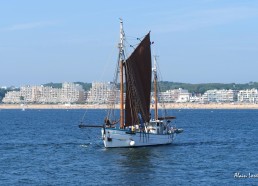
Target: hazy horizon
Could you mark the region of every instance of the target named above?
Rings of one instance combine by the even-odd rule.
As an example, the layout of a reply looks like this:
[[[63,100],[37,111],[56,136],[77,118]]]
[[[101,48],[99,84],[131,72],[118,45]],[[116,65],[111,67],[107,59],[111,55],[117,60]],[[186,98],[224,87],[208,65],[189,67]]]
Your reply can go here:
[[[258,67],[258,1],[224,0],[171,1],[167,0],[160,2],[154,0],[132,1],[117,4],[116,0],[104,1],[87,1],[79,0],[75,2],[58,0],[54,1],[47,0],[43,1],[26,0],[22,1],[14,0],[0,2],[0,16],[4,18],[0,25],[0,59],[1,71],[0,86],[7,86],[38,85],[53,82],[75,82],[112,81],[118,53],[117,44],[119,40],[119,17],[123,18],[125,31],[129,44],[137,44],[131,38],[141,37],[151,30],[151,39],[154,43],[152,53],[159,56],[158,60],[163,81],[183,82],[195,84],[204,83],[241,83],[258,82],[256,71]]]

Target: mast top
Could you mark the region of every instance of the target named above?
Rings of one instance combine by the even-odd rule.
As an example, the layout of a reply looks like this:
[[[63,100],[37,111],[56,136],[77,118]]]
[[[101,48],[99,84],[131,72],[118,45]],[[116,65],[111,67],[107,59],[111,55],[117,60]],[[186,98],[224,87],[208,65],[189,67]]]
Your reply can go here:
[[[152,70],[155,74],[157,71],[157,58],[160,56],[154,55],[154,65],[152,69]]]
[[[120,18],[119,17],[120,21],[120,40],[118,48],[119,48],[120,52],[121,54],[124,49],[124,36],[125,36],[123,28],[123,20]]]

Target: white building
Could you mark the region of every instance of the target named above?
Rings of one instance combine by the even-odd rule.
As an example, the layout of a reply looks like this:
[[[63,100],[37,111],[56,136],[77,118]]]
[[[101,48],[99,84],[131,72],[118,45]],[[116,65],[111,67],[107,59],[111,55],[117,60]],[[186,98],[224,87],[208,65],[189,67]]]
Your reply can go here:
[[[88,93],[87,98],[87,103],[101,104],[108,103],[118,103],[119,101],[119,94],[120,92],[114,84],[110,82],[93,82],[92,85],[92,87]]]
[[[245,90],[240,90],[238,93],[238,102],[251,103],[258,103],[258,93],[257,89],[249,89]]]
[[[33,90],[35,91],[35,98],[37,101],[35,102],[42,103],[60,103],[61,101],[62,93],[62,89],[58,88],[48,87],[50,86],[43,87],[45,86],[40,86],[37,90]]]
[[[2,101],[4,103],[22,103],[21,92],[19,91],[10,91],[6,93],[5,96]]]
[[[213,90],[209,90],[204,93],[201,99],[202,99],[203,102],[232,102],[237,101],[237,95],[238,91],[234,90],[224,90],[226,89],[220,90],[215,89]]]
[[[81,85],[72,83],[68,83],[66,82],[62,84],[61,94],[61,98],[60,102],[63,103],[68,103],[83,102],[84,100],[84,91]]]
[[[177,89],[168,90],[165,92],[160,92],[159,94],[159,98],[161,102],[189,102],[190,100],[190,95],[192,95],[188,92],[189,91],[181,88]]]
[[[85,101],[84,97],[85,93],[81,85],[72,83],[66,83],[66,82],[62,84],[62,88],[56,88],[40,85],[42,86],[24,86],[20,88],[20,91],[14,91],[6,93],[6,94],[3,100],[4,103],[81,103]]]
[[[185,102],[189,102],[190,101],[190,97],[191,95],[188,91],[188,90],[183,89],[179,88],[179,94],[178,98],[176,102],[181,102],[179,103]]]
[[[201,97],[197,96],[190,96],[190,100],[188,101],[193,102],[200,102],[201,101]]]

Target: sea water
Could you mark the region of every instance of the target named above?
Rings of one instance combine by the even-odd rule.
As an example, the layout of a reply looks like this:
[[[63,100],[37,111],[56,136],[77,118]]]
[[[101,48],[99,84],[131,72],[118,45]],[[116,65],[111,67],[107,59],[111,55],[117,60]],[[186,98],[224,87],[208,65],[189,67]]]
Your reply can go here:
[[[247,184],[258,185],[258,110],[167,110],[170,114],[178,117],[173,123],[179,128],[183,128],[184,132],[178,135],[173,144],[161,146],[136,148],[123,148],[105,149],[101,141],[100,128],[85,128],[81,129],[77,126],[85,113],[85,121],[90,124],[98,124],[102,125],[106,112],[105,110],[82,110],[27,110],[23,111],[19,110],[0,110],[0,185],[249,185]]]

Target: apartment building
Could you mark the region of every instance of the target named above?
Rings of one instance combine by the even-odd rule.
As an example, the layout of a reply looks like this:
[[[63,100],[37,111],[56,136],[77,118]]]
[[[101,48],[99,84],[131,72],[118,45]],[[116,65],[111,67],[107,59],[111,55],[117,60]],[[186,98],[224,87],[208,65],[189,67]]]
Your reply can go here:
[[[90,90],[87,95],[87,103],[96,104],[117,103],[119,102],[119,94],[120,92],[114,84],[110,82],[94,82],[92,83],[92,87]]]
[[[61,97],[62,89],[58,88],[55,88],[47,86],[42,86],[37,90],[36,90],[35,94],[36,102],[39,103],[60,103],[61,101]]]
[[[181,88],[177,89],[168,90],[165,92],[160,92],[159,95],[159,100],[166,103],[167,102],[189,102],[190,98],[190,95],[192,95],[188,92],[189,91]]]
[[[238,94],[238,102],[251,103],[258,103],[258,90],[256,89],[249,89],[245,90],[240,90]]]
[[[85,102],[85,101],[84,97],[85,93],[81,85],[72,83],[68,83],[66,82],[62,84],[62,88],[55,88],[48,86],[21,86],[20,91],[16,91],[8,92],[5,96],[3,100],[4,103],[81,103]]]
[[[4,103],[22,103],[22,101],[21,92],[19,91],[10,91],[6,93],[5,96],[2,101]]]
[[[61,94],[61,98],[60,102],[63,103],[80,103],[84,102],[84,91],[81,85],[72,83],[71,83],[66,82],[62,84]]]
[[[204,102],[233,102],[237,101],[237,95],[238,91],[234,90],[224,90],[226,89],[220,90],[215,89],[213,90],[209,90],[204,93],[201,99],[203,103]]]

